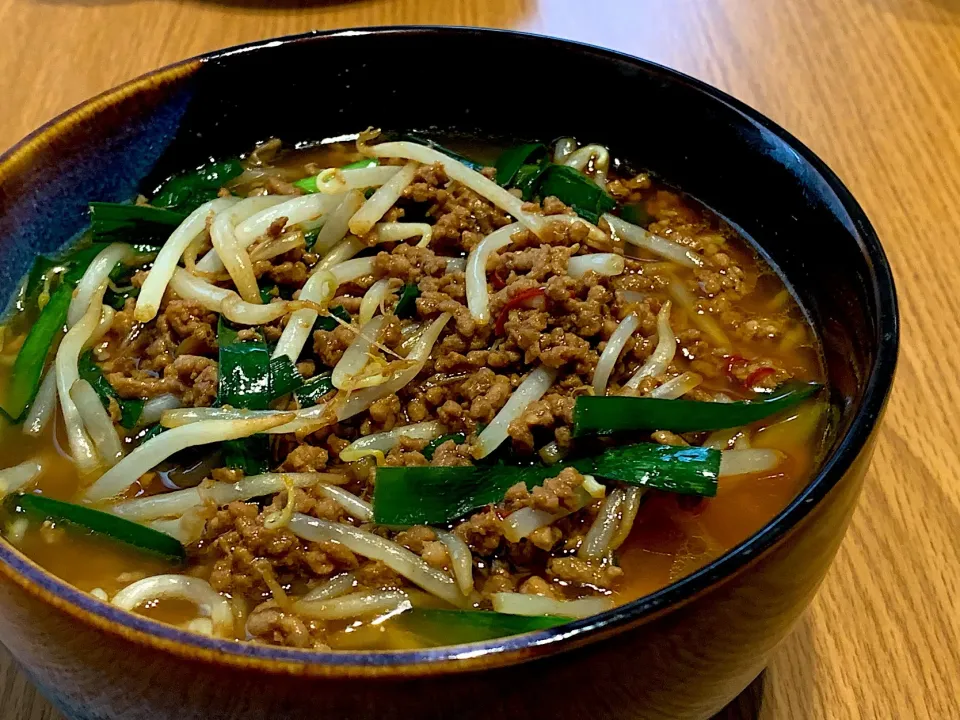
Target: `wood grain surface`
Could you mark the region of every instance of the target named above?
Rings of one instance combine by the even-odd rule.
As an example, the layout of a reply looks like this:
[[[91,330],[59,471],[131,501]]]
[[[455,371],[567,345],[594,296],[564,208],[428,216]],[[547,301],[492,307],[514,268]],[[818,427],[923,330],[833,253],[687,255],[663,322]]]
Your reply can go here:
[[[44,121],[89,96],[154,67],[221,46],[312,29],[385,24],[455,24],[507,27],[578,39],[652,59],[717,85],[772,117],[812,147],[846,181],[872,218],[893,263],[902,305],[903,342],[896,386],[861,502],[837,560],[811,609],[776,655],[769,669],[724,716],[730,718],[960,718],[960,411],[960,57],[960,0],[565,0],[361,0],[341,3],[287,0],[0,0],[0,145],[5,148]],[[4,653],[0,657],[0,716],[34,720],[58,718]]]

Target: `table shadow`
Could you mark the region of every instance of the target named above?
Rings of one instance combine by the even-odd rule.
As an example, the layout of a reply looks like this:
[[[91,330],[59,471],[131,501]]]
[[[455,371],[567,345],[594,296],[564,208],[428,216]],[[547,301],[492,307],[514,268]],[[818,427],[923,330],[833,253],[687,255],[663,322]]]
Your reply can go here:
[[[875,6],[878,11],[891,14],[896,17],[919,21],[946,23],[952,26],[960,23],[960,0],[862,0],[864,3]]]
[[[720,712],[713,716],[710,720],[758,720],[763,706],[763,694],[767,673],[765,669],[760,675],[729,704]]]
[[[341,7],[367,5],[377,2],[377,0],[187,0],[188,4],[199,5],[219,5],[225,7],[260,11],[261,12],[299,10],[337,9]],[[149,6],[152,0],[29,0],[32,2],[45,5],[70,5],[86,7],[135,5],[140,4]]]

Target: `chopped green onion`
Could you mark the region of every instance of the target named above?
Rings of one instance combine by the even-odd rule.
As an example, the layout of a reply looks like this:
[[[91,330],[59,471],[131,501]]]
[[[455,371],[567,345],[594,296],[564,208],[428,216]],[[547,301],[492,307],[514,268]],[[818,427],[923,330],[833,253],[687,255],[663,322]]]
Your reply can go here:
[[[483,506],[501,501],[509,488],[521,481],[530,489],[557,475],[566,467],[573,467],[583,473],[631,484],[685,494],[715,496],[721,453],[711,448],[666,446],[645,443],[608,449],[597,456],[559,462],[549,467],[539,465],[523,466],[496,465],[467,467],[379,467],[377,473],[373,502],[375,522],[388,525],[443,524]]]
[[[582,396],[577,398],[574,409],[574,436],[603,435],[632,430],[667,430],[675,432],[709,431],[741,426],[757,421],[798,404],[820,390],[822,386],[815,383],[786,383],[768,395],[759,399],[726,403],[674,399],[670,400],[644,397],[616,396]]]
[[[328,371],[317,375],[305,381],[298,389],[294,391],[294,395],[298,402],[301,408],[311,407],[317,404],[321,398],[334,390],[332,379],[332,373]]]
[[[112,397],[118,404],[121,412],[120,425],[128,430],[135,427],[145,406],[145,400],[123,400],[113,387],[107,380],[100,369],[93,360],[92,354],[89,350],[81,356],[78,363],[79,376],[91,384],[99,396],[105,408],[109,407],[109,402]]]
[[[408,630],[435,643],[445,645],[470,643],[547,629],[570,622],[569,618],[550,616],[531,616],[511,615],[492,611],[416,608],[398,616],[396,622]]]
[[[394,315],[399,318],[409,318],[416,314],[416,300],[421,294],[419,287],[415,284],[405,284],[402,288],[400,294],[399,299],[394,309]]]
[[[153,244],[161,244],[167,240],[172,232],[182,223],[186,215],[166,209],[144,205],[98,202],[91,202],[89,206],[90,212],[92,237],[98,242],[137,242]]]
[[[15,493],[7,497],[4,504],[8,512],[14,513],[21,512],[37,522],[49,521],[87,531],[165,558],[173,562],[184,562],[186,555],[183,545],[173,537],[139,524],[105,512],[39,495]]]
[[[73,294],[73,286],[65,281],[52,295],[49,301],[31,327],[16,357],[8,384],[8,390],[4,408],[0,408],[6,419],[12,423],[18,423],[22,421],[27,409],[38,391],[47,357],[57,336],[63,329]]]
[[[161,186],[151,204],[186,214],[191,212],[204,203],[217,197],[221,188],[230,180],[243,172],[243,167],[238,159],[231,159],[224,161],[205,164],[196,170],[174,176]]]
[[[616,202],[589,178],[573,168],[560,165],[551,165],[544,172],[540,180],[538,193],[542,199],[553,195],[573,209],[578,215],[595,224],[599,221],[600,215],[615,208]]]
[[[453,441],[457,445],[463,444],[466,440],[465,433],[447,433],[432,440],[425,446],[421,452],[427,460],[432,460],[434,453],[439,446],[449,441]]]
[[[349,312],[343,306],[337,306],[328,309],[328,316],[319,316],[314,326],[314,330],[332,331],[340,324],[329,315],[335,316],[347,323],[351,322],[352,318]]]
[[[508,187],[523,165],[528,165],[536,166],[540,163],[534,162],[535,158],[546,155],[546,147],[540,143],[528,143],[505,150],[498,158],[495,165],[497,172],[496,181],[500,186]]]

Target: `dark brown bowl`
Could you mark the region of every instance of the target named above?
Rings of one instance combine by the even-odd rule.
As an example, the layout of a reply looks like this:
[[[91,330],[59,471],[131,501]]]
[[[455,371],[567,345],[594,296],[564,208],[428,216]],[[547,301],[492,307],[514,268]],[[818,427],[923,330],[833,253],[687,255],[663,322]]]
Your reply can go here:
[[[207,639],[118,610],[52,577],[5,543],[0,543],[0,637],[49,699],[70,718],[148,718],[152,720],[288,718],[407,720],[418,718],[704,718],[721,708],[753,680],[812,598],[840,543],[855,504],[894,371],[898,344],[897,306],[890,268],[867,217],[836,176],[800,142],[755,111],[699,81],[638,59],[585,45],[515,33],[453,28],[386,28],[303,35],[220,51],[162,69],[95,98],[52,121],[0,158],[0,280],[11,290],[36,253],[53,250],[84,227],[88,200],[122,201],[174,171],[247,149],[261,139],[318,140],[367,127],[452,131],[513,139],[572,135],[609,145],[742,227],[790,282],[823,340],[833,401],[839,411],[835,438],[811,484],[767,526],[725,556],[669,587],[612,611],[547,631],[467,646],[418,651],[319,653]],[[416,58],[431,58],[429,74],[416,73]]]

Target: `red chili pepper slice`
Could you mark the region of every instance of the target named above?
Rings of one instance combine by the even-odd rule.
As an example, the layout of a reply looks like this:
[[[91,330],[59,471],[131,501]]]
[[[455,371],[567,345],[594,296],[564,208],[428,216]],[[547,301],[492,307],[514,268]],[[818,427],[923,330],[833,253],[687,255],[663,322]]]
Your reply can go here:
[[[506,282],[504,278],[500,274],[500,268],[499,268],[493,272],[490,277],[491,279],[491,283],[496,290],[500,290],[506,287]]]
[[[744,382],[744,385],[749,388],[753,388],[764,378],[775,373],[776,369],[766,366],[757,369],[748,376]]]
[[[741,365],[745,365],[749,362],[743,356],[736,354],[733,354],[726,356],[727,361],[726,366],[726,373],[731,380],[736,381],[737,379],[734,375],[734,369]]]
[[[505,304],[500,313],[495,324],[495,334],[502,335],[504,331],[504,325],[508,318],[510,311],[523,306],[533,299],[546,296],[544,288],[533,288],[518,293],[514,296]]]

